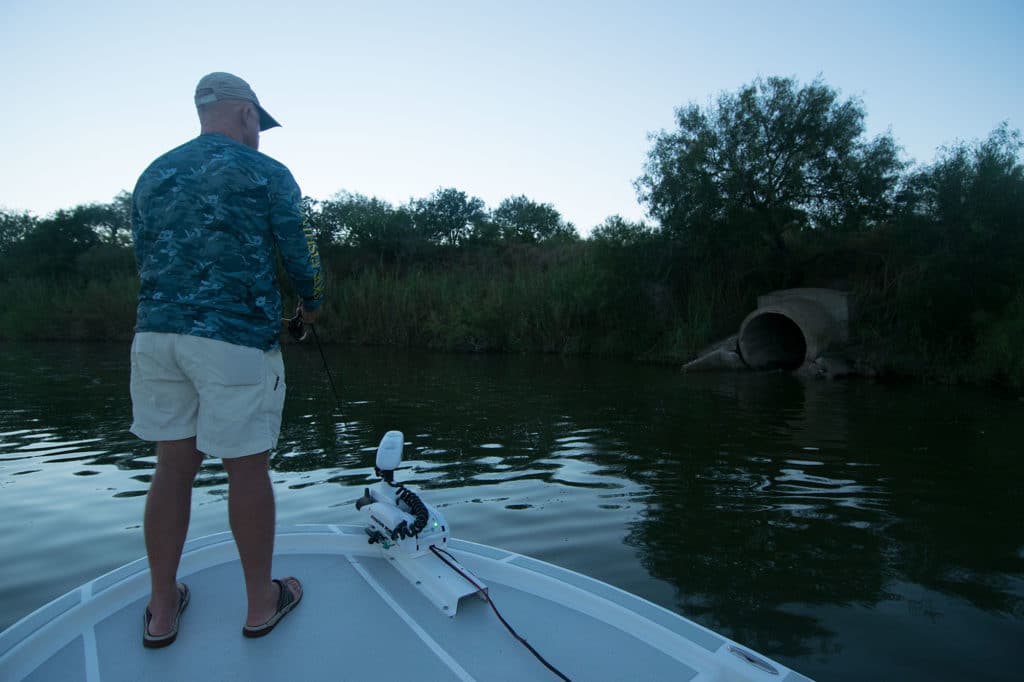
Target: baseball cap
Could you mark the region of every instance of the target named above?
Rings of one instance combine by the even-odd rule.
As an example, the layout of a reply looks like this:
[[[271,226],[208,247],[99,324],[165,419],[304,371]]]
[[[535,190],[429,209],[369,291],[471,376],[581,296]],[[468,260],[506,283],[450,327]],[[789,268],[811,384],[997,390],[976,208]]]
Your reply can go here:
[[[195,93],[195,103],[197,107],[218,101],[227,100],[243,100],[251,102],[256,105],[260,116],[260,132],[280,125],[260,104],[256,95],[247,82],[239,77],[225,72],[213,72],[202,77],[197,85]]]

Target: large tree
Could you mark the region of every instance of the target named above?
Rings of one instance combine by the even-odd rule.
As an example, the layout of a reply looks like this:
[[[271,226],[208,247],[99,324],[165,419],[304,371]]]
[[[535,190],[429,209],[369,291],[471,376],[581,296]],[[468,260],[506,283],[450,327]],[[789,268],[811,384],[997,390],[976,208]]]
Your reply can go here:
[[[705,108],[692,103],[676,110],[677,129],[655,133],[643,175],[635,182],[639,197],[665,230],[698,244],[753,239],[784,250],[786,232],[814,228],[865,229],[885,219],[891,210],[893,193],[903,166],[898,157],[898,147],[888,133],[866,141],[863,106],[857,99],[840,100],[838,93],[819,80],[802,86],[791,78],[758,79],[734,93],[726,93]]]

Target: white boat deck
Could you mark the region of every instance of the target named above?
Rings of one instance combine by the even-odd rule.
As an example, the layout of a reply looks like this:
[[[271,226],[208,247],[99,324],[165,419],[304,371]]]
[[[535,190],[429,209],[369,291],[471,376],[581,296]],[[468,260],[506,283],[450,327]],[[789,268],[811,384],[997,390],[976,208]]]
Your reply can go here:
[[[245,597],[236,549],[229,533],[191,540],[185,548],[178,579],[188,583],[193,594],[176,642],[165,649],[144,649],[141,644],[142,615],[149,591],[148,570],[144,558],[116,570],[48,604],[0,634],[0,680],[246,680],[551,680],[558,679],[506,630],[485,600],[472,595],[459,601],[456,617],[449,617],[398,572],[367,539],[362,527],[315,525],[279,530],[275,548],[275,576],[294,575],[302,580],[305,592],[301,605],[264,639],[242,638]],[[450,553],[485,582],[502,616],[547,659],[571,680],[750,680],[806,682],[804,677],[674,613],[611,586],[540,561],[487,546],[452,539]]]

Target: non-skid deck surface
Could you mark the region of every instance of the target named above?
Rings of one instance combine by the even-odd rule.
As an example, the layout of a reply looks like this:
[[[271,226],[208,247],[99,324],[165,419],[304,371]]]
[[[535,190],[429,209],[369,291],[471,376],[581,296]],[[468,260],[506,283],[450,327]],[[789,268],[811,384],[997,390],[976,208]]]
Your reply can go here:
[[[176,643],[166,649],[148,650],[140,645],[144,597],[101,620],[94,628],[95,643],[88,635],[76,639],[31,675],[28,680],[87,680],[87,670],[97,671],[101,680],[430,680],[548,680],[557,678],[507,632],[484,599],[464,597],[454,619],[442,613],[382,559],[320,554],[287,554],[275,557],[275,575],[297,575],[305,586],[303,603],[264,639],[246,639],[240,633],[245,613],[241,570],[237,563],[217,565],[184,577],[193,594]],[[489,582],[491,596],[509,623],[554,665],[574,680],[690,680],[696,671],[608,624],[511,587]]]

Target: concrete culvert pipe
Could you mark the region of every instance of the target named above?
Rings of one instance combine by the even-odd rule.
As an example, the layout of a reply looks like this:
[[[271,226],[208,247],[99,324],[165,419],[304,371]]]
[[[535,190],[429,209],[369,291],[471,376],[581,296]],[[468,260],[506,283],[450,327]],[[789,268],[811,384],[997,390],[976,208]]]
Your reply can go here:
[[[823,307],[811,301],[803,300],[793,300],[783,303],[758,309],[747,316],[741,326],[738,338],[738,347],[742,360],[752,369],[777,369],[794,370],[815,359],[829,346],[835,334],[834,321]]]

